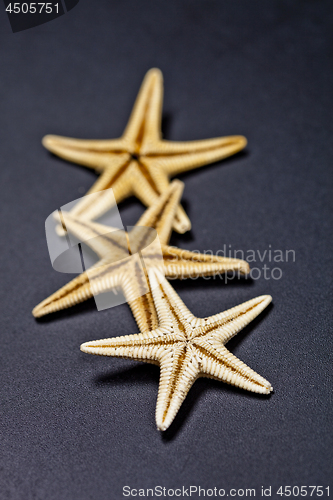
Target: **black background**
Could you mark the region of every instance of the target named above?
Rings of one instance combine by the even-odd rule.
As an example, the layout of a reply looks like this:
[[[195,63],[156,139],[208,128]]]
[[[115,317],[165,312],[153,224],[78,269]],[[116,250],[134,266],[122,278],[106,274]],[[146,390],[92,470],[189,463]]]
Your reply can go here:
[[[64,5],[60,0],[46,3],[40,2],[26,2],[22,0],[18,2],[12,2],[9,0],[4,0],[5,7],[12,30],[14,33],[43,24],[59,17],[73,8],[78,4],[79,0],[64,0]]]
[[[332,247],[330,215],[332,172],[332,6],[330,1],[134,1],[82,0],[70,13],[41,26],[13,35],[4,10],[0,13],[1,123],[1,314],[1,447],[0,496],[5,499],[121,499],[124,484],[138,489],[160,485],[170,488],[195,485],[207,488],[258,488],[272,486],[273,493],[281,485],[330,485],[332,450],[330,423],[332,327],[331,319]],[[183,201],[194,227],[189,235],[173,234],[171,243],[192,250],[242,249],[295,251],[296,262],[253,262],[251,267],[281,267],[282,279],[238,280],[225,284],[220,280],[172,282],[187,306],[198,316],[211,315],[266,292],[273,296],[273,305],[227,345],[231,351],[272,383],[275,392],[269,397],[254,395],[205,378],[196,381],[170,429],[163,434],[156,430],[154,415],[159,376],[158,367],[117,359],[90,356],[79,352],[81,342],[138,331],[127,304],[99,313],[92,301],[37,322],[30,313],[34,306],[68,281],[70,276],[52,270],[45,241],[44,221],[53,210],[78,197],[93,184],[96,176],[92,171],[56,158],[43,149],[40,138],[47,133],[86,138],[114,138],[122,133],[144,74],[153,65],[164,71],[165,87],[163,137],[180,141],[236,134],[245,134],[249,142],[246,151],[226,160],[180,176],[186,184]],[[144,208],[133,198],[119,205],[124,224],[134,224]]]
[[[46,12],[45,5],[31,2],[32,6],[30,7],[30,2],[28,3],[21,0],[20,2],[12,2],[8,0],[4,0],[5,7],[12,30],[14,33],[37,26],[38,25],[45,23],[64,15],[64,10],[61,2],[48,2],[48,12]],[[35,7],[36,11],[31,13],[29,8],[33,11]]]

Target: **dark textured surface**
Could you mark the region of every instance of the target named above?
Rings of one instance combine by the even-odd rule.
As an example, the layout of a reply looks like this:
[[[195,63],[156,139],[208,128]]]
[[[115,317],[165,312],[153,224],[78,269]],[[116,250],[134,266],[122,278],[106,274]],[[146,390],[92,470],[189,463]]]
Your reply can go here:
[[[222,488],[258,488],[272,486],[274,492],[281,485],[329,485],[332,471],[331,413],[332,316],[332,245],[330,217],[332,170],[332,6],[330,1],[224,1],[118,2],[81,0],[77,7],[56,21],[13,35],[4,11],[0,13],[1,123],[1,342],[1,436],[0,497],[6,499],[85,500],[122,498],[122,487],[145,488],[160,485],[170,488],[193,485]],[[151,66],[161,67],[165,77],[164,134],[167,139],[187,140],[242,133],[250,140],[246,151],[230,159],[181,176],[185,183],[184,203],[194,226],[190,235],[173,235],[171,242],[185,248],[217,251],[225,245],[241,250],[295,250],[295,262],[258,262],[249,263],[254,267],[282,268],[282,278],[224,283],[220,280],[173,282],[176,289],[193,313],[201,317],[213,314],[266,292],[273,296],[273,306],[228,344],[232,352],[270,381],[276,391],[269,397],[256,396],[210,380],[197,380],[170,429],[164,435],[156,430],[154,419],[159,373],[158,367],[122,360],[89,356],[78,351],[81,342],[138,331],[127,305],[97,313],[93,301],[37,322],[31,315],[32,307],[69,280],[69,276],[54,272],[50,264],[44,236],[44,220],[54,209],[80,196],[79,189],[88,189],[96,177],[92,171],[57,159],[42,148],[40,141],[46,132],[84,138],[113,138],[121,135],[143,76]],[[125,225],[135,223],[144,208],[133,198],[119,205]]]

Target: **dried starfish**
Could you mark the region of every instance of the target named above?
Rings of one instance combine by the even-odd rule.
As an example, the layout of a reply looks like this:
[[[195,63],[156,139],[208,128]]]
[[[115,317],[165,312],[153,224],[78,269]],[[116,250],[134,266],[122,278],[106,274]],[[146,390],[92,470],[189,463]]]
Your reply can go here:
[[[76,218],[68,213],[63,213],[67,229],[89,245],[100,258],[99,262],[43,301],[33,309],[33,316],[38,317],[63,309],[70,307],[102,292],[121,289],[131,308],[138,325],[141,331],[157,328],[157,316],[150,291],[145,276],[140,272],[141,266],[139,253],[128,257],[128,239],[131,243],[131,247],[135,246],[135,232],[139,226],[146,226],[156,229],[162,249],[163,261],[157,259],[153,245],[152,252],[144,255],[145,263],[158,268],[162,267],[167,277],[180,279],[190,277],[206,276],[234,271],[244,274],[249,272],[248,263],[242,260],[209,255],[199,254],[168,245],[175,213],[180,200],[183,189],[183,183],[175,179],[168,188],[144,214],[129,233],[117,231],[113,234],[110,227]],[[140,244],[142,249],[142,231],[140,236]]]
[[[272,300],[270,296],[260,296],[226,311],[204,319],[196,318],[187,308],[168,282],[160,276],[158,271],[151,269],[148,274],[159,322],[158,328],[143,333],[88,342],[81,345],[81,350],[87,353],[133,359],[161,365],[160,382],[156,410],[156,421],[158,429],[165,431],[172,422],[194,381],[201,376],[214,378],[253,392],[268,394],[273,390],[270,383],[246,365],[226,349],[225,343],[254,319]]]
[[[109,140],[82,140],[53,135],[48,135],[43,138],[43,145],[53,153],[65,159],[94,169],[101,174],[88,193],[101,192],[98,200],[92,204],[89,198],[85,198],[75,206],[71,213],[89,220],[96,219],[110,208],[110,199],[102,190],[113,187],[116,203],[133,194],[149,207],[169,185],[169,177],[222,159],[236,153],[245,147],[247,140],[242,136],[233,136],[187,142],[175,142],[163,140],[160,131],[163,91],[163,78],[160,70],[153,68],[146,74],[127,125],[121,138]],[[179,205],[174,222],[174,229],[182,234],[191,228],[191,223],[183,209]]]

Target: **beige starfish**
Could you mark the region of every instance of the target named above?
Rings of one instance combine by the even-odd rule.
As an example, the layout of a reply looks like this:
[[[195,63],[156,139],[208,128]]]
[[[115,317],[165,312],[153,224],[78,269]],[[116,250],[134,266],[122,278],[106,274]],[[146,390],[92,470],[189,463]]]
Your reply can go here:
[[[254,319],[272,301],[270,296],[260,296],[226,311],[204,319],[196,318],[187,308],[168,282],[160,276],[158,271],[152,269],[148,273],[155,305],[158,315],[159,324],[157,328],[143,333],[88,342],[81,345],[81,350],[86,353],[134,359],[160,365],[160,380],[156,411],[156,421],[158,429],[166,430],[172,422],[194,381],[201,376],[214,378],[256,393],[269,394],[273,389],[270,383],[246,365],[226,349],[225,343]]]
[[[247,262],[240,260],[196,253],[167,245],[170,235],[175,213],[180,200],[183,189],[183,183],[175,179],[167,189],[143,215],[129,233],[122,231],[110,232],[113,228],[92,222],[82,220],[74,217],[68,213],[62,213],[67,229],[91,247],[100,259],[94,266],[70,282],[34,308],[33,315],[39,317],[74,305],[106,291],[121,289],[131,308],[138,325],[141,331],[157,328],[157,316],[146,278],[142,270],[140,253],[135,252],[138,238],[140,250],[145,247],[147,234],[137,230],[145,226],[154,228],[158,234],[163,256],[163,261],[157,257],[156,245],[149,245],[147,251],[143,251],[145,264],[148,268],[153,266],[162,269],[167,277],[180,279],[190,277],[206,276],[233,271],[246,274],[250,271]],[[134,254],[128,257],[128,241]]]
[[[101,192],[97,202],[91,203],[89,198],[83,198],[70,213],[91,220],[98,218],[110,208],[110,199],[102,190],[112,187],[117,203],[133,194],[149,207],[169,185],[169,177],[222,159],[236,153],[245,147],[247,140],[242,136],[233,136],[187,142],[175,142],[163,140],[160,131],[163,91],[163,78],[160,70],[153,68],[145,76],[128,123],[121,138],[109,140],[85,140],[69,138],[53,135],[48,135],[43,138],[43,145],[53,153],[65,159],[94,169],[101,174],[88,193]],[[191,228],[191,223],[183,209],[179,205],[174,222],[174,229],[182,234]]]

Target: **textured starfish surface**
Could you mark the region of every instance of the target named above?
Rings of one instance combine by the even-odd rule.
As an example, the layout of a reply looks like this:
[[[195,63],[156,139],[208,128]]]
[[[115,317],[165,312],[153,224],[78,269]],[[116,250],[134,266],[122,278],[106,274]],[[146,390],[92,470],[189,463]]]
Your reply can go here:
[[[196,318],[188,309],[168,282],[159,276],[159,272],[153,269],[148,272],[155,306],[157,311],[159,323],[156,329],[137,334],[88,342],[81,345],[81,350],[87,353],[140,360],[160,365],[160,380],[156,411],[156,421],[158,429],[165,430],[170,426],[189,390],[196,379],[201,376],[214,378],[256,393],[269,394],[273,389],[270,383],[229,352],[225,346],[226,342],[252,321],[272,301],[270,296],[260,296],[226,311],[207,318]]]
[[[145,76],[128,123],[121,138],[108,140],[87,140],[68,138],[49,134],[43,138],[43,145],[53,153],[65,159],[94,169],[101,174],[88,193],[101,192],[97,201],[92,204],[88,198],[82,200],[72,209],[72,214],[92,220],[103,214],[110,206],[110,199],[102,190],[113,187],[116,203],[133,194],[149,207],[169,185],[169,177],[225,158],[243,149],[248,141],[242,136],[230,136],[198,141],[178,142],[162,140],[160,130],[163,93],[163,78],[160,70],[153,68]],[[173,224],[177,232],[184,233],[192,227],[184,209],[179,205]]]
[[[94,266],[74,279],[34,308],[33,313],[34,317],[40,317],[53,312],[70,307],[91,297],[107,291],[121,289],[130,306],[139,327],[143,331],[156,328],[158,323],[157,316],[148,282],[146,276],[147,268],[154,267],[161,269],[167,277],[177,279],[222,274],[228,271],[233,271],[242,274],[247,274],[250,270],[246,261],[204,254],[199,254],[167,245],[171,233],[174,217],[183,189],[183,183],[175,179],[167,189],[143,215],[130,232],[120,231],[110,232],[110,227],[74,217],[68,213],[63,213],[67,230],[73,233],[93,249],[100,259]],[[141,258],[135,247],[145,248],[145,239],[149,239],[149,234],[136,230],[150,227],[156,230],[159,237],[159,253],[155,243],[147,246],[147,251],[142,251],[146,268],[142,273]],[[129,258],[128,241],[133,253]]]

